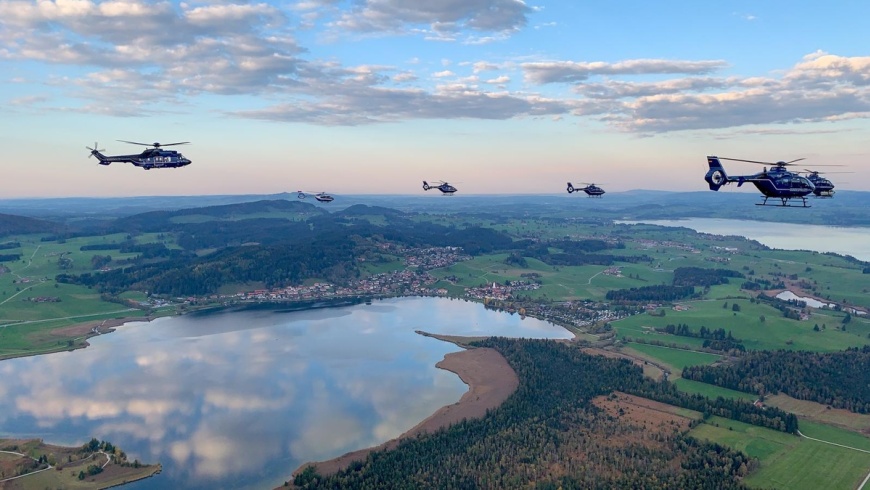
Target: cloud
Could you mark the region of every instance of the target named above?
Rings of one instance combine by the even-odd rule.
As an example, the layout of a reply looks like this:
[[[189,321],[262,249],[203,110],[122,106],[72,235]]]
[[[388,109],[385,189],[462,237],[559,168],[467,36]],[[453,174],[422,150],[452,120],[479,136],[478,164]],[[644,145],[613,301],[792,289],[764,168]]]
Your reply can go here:
[[[564,61],[532,62],[521,64],[526,80],[531,83],[539,84],[556,83],[570,83],[581,82],[594,75],[639,75],[662,74],[707,74],[728,65],[722,60],[686,61],[661,60],[657,59],[637,59],[613,63],[601,62],[580,62]]]
[[[504,32],[515,31],[527,25],[527,17],[533,10],[520,0],[467,0],[458,2],[454,0],[429,0],[425,2],[409,2],[402,0],[362,0],[350,12],[345,12],[334,23],[335,27],[353,32],[368,33],[392,33],[407,32],[409,26],[428,25],[430,31],[438,37],[444,36],[449,37],[454,33],[468,29],[480,32]]]
[[[516,117],[567,114],[574,106],[570,103],[534,96],[517,96],[501,93],[490,93],[474,89],[462,84],[440,86],[434,93],[419,89],[404,89],[377,87],[360,87],[350,90],[345,87],[333,93],[332,97],[316,101],[303,99],[262,109],[232,112],[235,116],[276,121],[299,122],[327,125],[357,125],[413,119],[508,119]]]
[[[349,66],[334,59],[318,59],[296,41],[295,29],[309,21],[299,15],[317,14],[309,19],[345,32],[402,35],[470,43],[502,38],[525,26],[533,9],[518,0],[436,0],[410,3],[397,0],[361,0],[352,4],[330,0],[307,0],[283,6],[254,1],[172,3],[167,1],[0,0],[0,62],[36,61],[49,75],[16,75],[16,79],[46,86],[8,101],[6,110],[87,112],[122,117],[185,112],[205,95],[239,96],[233,101],[245,100],[248,108],[224,110],[228,116],[327,125],[356,125],[419,119],[505,119],[546,116],[554,121],[570,115],[598,120],[617,130],[647,134],[671,131],[856,119],[870,117],[870,57],[847,57],[819,51],[806,55],[791,67],[770,75],[722,76],[717,73],[729,67],[725,60],[632,59],[612,61],[556,60],[519,63],[515,60],[442,61],[443,70],[423,77],[408,69],[409,60],[397,66],[372,63]],[[65,100],[62,107],[50,107],[56,100]]]
[[[509,76],[503,75],[498,77],[491,79],[486,80],[485,83],[490,84],[502,85],[507,83],[511,80]]]
[[[620,130],[646,134],[685,130],[725,128],[751,125],[790,124],[870,117],[870,57],[844,57],[821,52],[810,54],[778,76],[726,77],[712,76],[712,72],[727,65],[724,61],[709,60],[703,61],[628,60],[614,63],[562,61],[526,63],[521,65],[527,82],[535,84],[569,83],[573,92],[580,97],[570,103],[574,116],[592,116]],[[686,77],[650,82],[634,82],[617,79],[625,76],[671,74],[691,75]],[[593,77],[600,77],[603,81],[588,81]],[[568,101],[566,96],[556,100]]]

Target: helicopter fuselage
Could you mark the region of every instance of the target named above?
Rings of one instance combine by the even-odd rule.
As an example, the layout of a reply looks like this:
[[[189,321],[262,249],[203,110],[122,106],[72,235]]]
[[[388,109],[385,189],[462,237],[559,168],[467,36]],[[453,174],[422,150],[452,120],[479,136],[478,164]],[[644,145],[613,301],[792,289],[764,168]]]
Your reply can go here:
[[[443,182],[436,186],[429,185],[425,180],[423,183],[423,189],[427,191],[432,188],[437,189],[445,195],[451,195],[457,192],[457,188],[445,182]]]
[[[191,160],[184,157],[180,152],[173,150],[147,149],[140,154],[120,155],[105,155],[94,149],[91,154],[97,157],[101,165],[109,165],[112,163],[129,163],[147,170],[154,168],[176,168],[185,166],[191,164]]]
[[[807,177],[810,182],[812,182],[815,188],[813,194],[818,197],[828,198],[832,197],[835,192],[833,183],[829,179],[819,176],[818,173],[812,173]]]
[[[567,185],[567,190],[569,194],[582,191],[586,193],[588,197],[601,197],[605,192],[602,188],[593,184],[590,184],[585,187],[579,188],[574,187],[570,181]]]

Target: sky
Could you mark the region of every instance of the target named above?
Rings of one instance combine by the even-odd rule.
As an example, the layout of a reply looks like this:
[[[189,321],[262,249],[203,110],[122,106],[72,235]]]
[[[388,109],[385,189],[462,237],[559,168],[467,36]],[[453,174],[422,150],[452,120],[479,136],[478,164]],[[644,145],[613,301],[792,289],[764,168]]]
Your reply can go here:
[[[641,189],[705,191],[706,154],[763,161],[806,159],[800,165],[846,165],[830,176],[839,189],[870,190],[870,33],[870,1],[640,1],[400,0],[176,1],[0,0],[0,143],[3,147],[0,198],[276,193],[303,190],[350,194],[424,194],[421,180],[448,181],[467,194],[565,193],[566,182],[595,182],[610,192]],[[192,142],[177,148],[194,162],[185,168],[146,171],[123,162],[101,167],[85,148],[97,142],[106,154],[130,154],[143,149],[117,141]],[[757,165],[731,162],[725,167],[731,175],[756,173]]]

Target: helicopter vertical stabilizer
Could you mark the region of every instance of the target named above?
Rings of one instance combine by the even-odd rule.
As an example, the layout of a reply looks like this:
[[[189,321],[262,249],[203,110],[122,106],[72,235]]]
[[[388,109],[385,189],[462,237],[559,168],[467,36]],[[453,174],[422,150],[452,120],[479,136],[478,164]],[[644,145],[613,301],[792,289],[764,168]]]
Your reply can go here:
[[[718,191],[721,186],[727,184],[729,181],[725,170],[717,156],[707,156],[709,170],[705,176],[705,180],[709,184],[710,190]]]

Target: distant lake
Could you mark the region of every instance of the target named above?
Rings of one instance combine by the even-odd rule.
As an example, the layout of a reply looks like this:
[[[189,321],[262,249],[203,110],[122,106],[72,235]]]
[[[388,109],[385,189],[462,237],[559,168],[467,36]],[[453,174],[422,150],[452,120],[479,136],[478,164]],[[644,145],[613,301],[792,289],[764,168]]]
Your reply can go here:
[[[687,218],[689,219],[669,220],[618,221],[616,223],[632,224],[641,223],[675,227],[686,227],[700,232],[721,235],[731,235],[742,236],[759,242],[771,248],[791,250],[808,250],[820,252],[831,252],[851,256],[864,261],[870,261],[870,227],[837,227],[788,223],[751,221],[709,218]]]
[[[433,367],[447,353],[460,350],[453,345],[413,333],[418,329],[434,333],[570,339],[568,331],[547,322],[488,310],[476,303],[438,298],[401,298],[347,307],[289,312],[272,309],[249,310],[187,315],[125,325],[115,332],[90,339],[91,346],[83,350],[2,361],[0,365],[0,435],[7,437],[43,437],[48,443],[78,445],[94,437],[113,442],[139,461],[164,463],[164,473],[123,488],[271,488],[279,485],[303,462],[331,458],[356,449],[373,446],[400,435],[445,405],[456,402],[467,389],[455,374]]]

